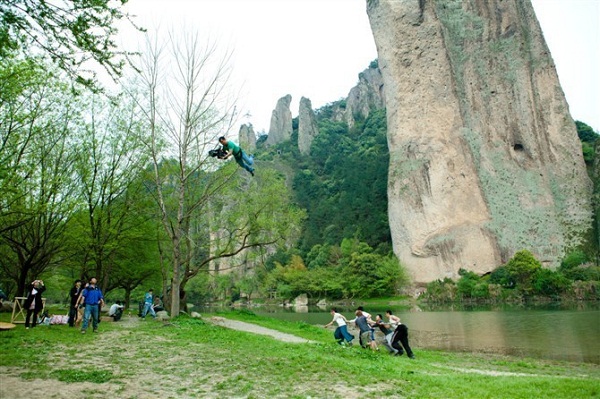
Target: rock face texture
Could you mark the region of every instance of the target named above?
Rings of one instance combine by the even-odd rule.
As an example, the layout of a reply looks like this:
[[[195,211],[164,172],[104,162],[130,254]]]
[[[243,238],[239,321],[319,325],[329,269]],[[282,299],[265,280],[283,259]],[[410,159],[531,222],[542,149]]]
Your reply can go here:
[[[350,128],[355,124],[357,117],[365,119],[373,110],[385,109],[385,102],[382,76],[376,62],[372,62],[370,66],[358,75],[359,80],[356,86],[351,89],[343,104],[337,103],[333,103],[332,115],[332,119],[336,121],[346,122]]]
[[[374,65],[359,74],[359,81],[357,85],[350,90],[346,102],[346,110],[344,114],[344,118],[350,128],[353,126],[357,116],[366,118],[372,110],[382,109],[385,108],[385,100],[383,92],[383,81],[381,73],[378,67]]]
[[[411,273],[416,284],[446,277],[455,278],[460,267],[483,274],[504,263],[519,249],[529,249],[547,266],[555,266],[568,248],[574,247],[591,223],[591,184],[586,172],[576,131],[548,49],[530,2],[518,0],[367,0],[367,9],[378,52],[386,103],[390,160],[388,191],[390,225],[395,253]]]
[[[256,135],[253,128],[252,124],[244,124],[240,126],[239,135],[239,139],[241,147],[243,148],[245,152],[249,153],[253,152],[256,148]]]
[[[267,145],[271,145],[286,141],[290,139],[293,131],[292,126],[292,116],[290,108],[292,98],[289,94],[279,99],[274,110],[273,109],[268,136],[266,143]]]
[[[298,147],[300,152],[304,155],[310,155],[310,147],[314,138],[318,133],[318,127],[315,115],[312,109],[312,105],[310,100],[302,96],[299,106],[298,129]]]

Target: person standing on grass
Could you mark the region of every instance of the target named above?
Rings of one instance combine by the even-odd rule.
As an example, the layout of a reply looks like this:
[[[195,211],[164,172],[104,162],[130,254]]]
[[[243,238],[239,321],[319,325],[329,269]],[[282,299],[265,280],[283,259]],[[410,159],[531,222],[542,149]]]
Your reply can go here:
[[[398,351],[394,356],[402,356],[405,350],[408,357],[414,359],[415,357],[409,344],[408,339],[408,327],[400,322],[400,318],[392,314],[391,310],[387,310],[386,315],[390,321],[391,326],[397,325],[391,340],[391,346]]]
[[[154,310],[154,299],[153,290],[151,289],[145,294],[144,299],[144,309],[142,313],[142,318],[144,321],[147,314],[148,313],[150,313],[154,320],[156,318],[156,314]]]
[[[42,280],[34,280],[30,285],[28,289],[28,294],[24,304],[25,309],[27,309],[25,324],[26,329],[29,329],[30,325],[30,318],[33,316],[31,327],[36,327],[38,320],[38,313],[43,309],[43,305],[42,294],[46,288]]]
[[[83,321],[81,333],[85,334],[89,324],[90,316],[92,319],[93,332],[96,333],[98,330],[100,308],[104,303],[103,295],[99,287],[97,287],[97,282],[96,278],[92,278],[86,288],[82,291],[81,295],[76,304],[77,306],[82,302],[85,306]]]
[[[334,332],[334,336],[340,346],[344,340],[351,346],[354,336],[349,333],[347,329],[347,320],[342,314],[338,313],[336,308],[332,308],[330,312],[333,317],[332,321],[325,325],[324,327],[327,328],[335,322],[338,326]]]
[[[69,294],[70,298],[70,302],[68,323],[70,327],[74,327],[76,321],[78,317],[77,302],[82,291],[81,287],[83,282],[79,279],[74,282],[74,286],[71,289]]]

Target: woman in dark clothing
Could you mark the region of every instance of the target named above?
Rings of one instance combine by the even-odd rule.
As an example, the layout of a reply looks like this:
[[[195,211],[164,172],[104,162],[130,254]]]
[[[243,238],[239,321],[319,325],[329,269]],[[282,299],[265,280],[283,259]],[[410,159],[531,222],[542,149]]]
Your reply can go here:
[[[24,303],[24,305],[27,310],[25,325],[26,328],[29,329],[31,316],[33,315],[33,320],[31,326],[34,327],[37,325],[38,314],[43,308],[42,294],[46,288],[42,280],[34,280],[30,285],[28,289],[28,295]]]
[[[78,279],[74,282],[74,286],[70,289],[70,301],[69,316],[68,323],[70,327],[74,327],[78,315],[77,308],[76,304],[78,300],[82,290],[81,285],[82,287],[82,281]]]

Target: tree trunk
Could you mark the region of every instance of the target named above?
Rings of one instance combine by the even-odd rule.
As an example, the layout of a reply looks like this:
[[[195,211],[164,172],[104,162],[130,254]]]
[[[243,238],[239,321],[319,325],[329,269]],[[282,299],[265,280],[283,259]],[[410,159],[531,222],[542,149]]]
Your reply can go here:
[[[26,283],[28,271],[29,270],[25,269],[19,275],[17,288],[15,297],[22,297],[25,292]]]
[[[173,238],[173,273],[171,285],[171,312],[170,316],[173,318],[179,315],[180,307],[180,299],[179,294],[181,281],[180,272],[181,268],[180,261],[181,254],[179,246],[179,237],[177,236],[178,232],[175,232]]]
[[[131,298],[131,289],[125,289],[125,295],[124,302],[125,300],[124,306],[124,310],[129,310],[129,306]]]

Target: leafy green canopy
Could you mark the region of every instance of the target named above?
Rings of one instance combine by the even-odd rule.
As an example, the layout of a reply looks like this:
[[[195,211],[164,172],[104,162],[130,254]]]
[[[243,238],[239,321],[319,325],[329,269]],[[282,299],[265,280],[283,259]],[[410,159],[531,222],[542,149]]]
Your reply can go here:
[[[356,239],[343,239],[340,245],[316,245],[306,257],[306,262],[299,256],[294,254],[283,264],[276,261],[274,269],[270,270],[263,280],[263,292],[276,292],[279,297],[291,299],[300,294],[305,293],[312,298],[371,298],[397,295],[401,287],[407,284],[408,280],[407,272],[393,255],[379,253],[367,244]]]
[[[593,162],[595,157],[595,153],[594,146],[600,135],[594,131],[592,127],[581,121],[576,121],[575,123],[578,135],[582,145],[582,152],[586,163],[591,165]]]
[[[308,215],[300,245],[301,251],[307,251],[316,244],[333,244],[341,242],[345,238],[357,237],[372,246],[391,242],[387,213],[387,172],[389,161],[389,153],[387,147],[385,110],[374,111],[365,121],[360,121],[350,130],[345,123],[324,119],[319,120],[319,133],[315,138],[311,146],[310,157],[300,158],[293,182],[296,198],[300,205],[307,210]]]
[[[129,17],[120,10],[127,0],[65,0],[52,2],[36,0],[3,0],[0,4],[0,57],[6,57],[21,49],[31,52],[32,47],[40,50],[51,58],[57,65],[80,83],[90,86],[95,82],[93,78],[83,76],[79,68],[89,61],[93,61],[105,68],[112,77],[119,76],[125,64],[125,54],[117,50],[117,46],[114,39],[117,33],[117,21]]]

